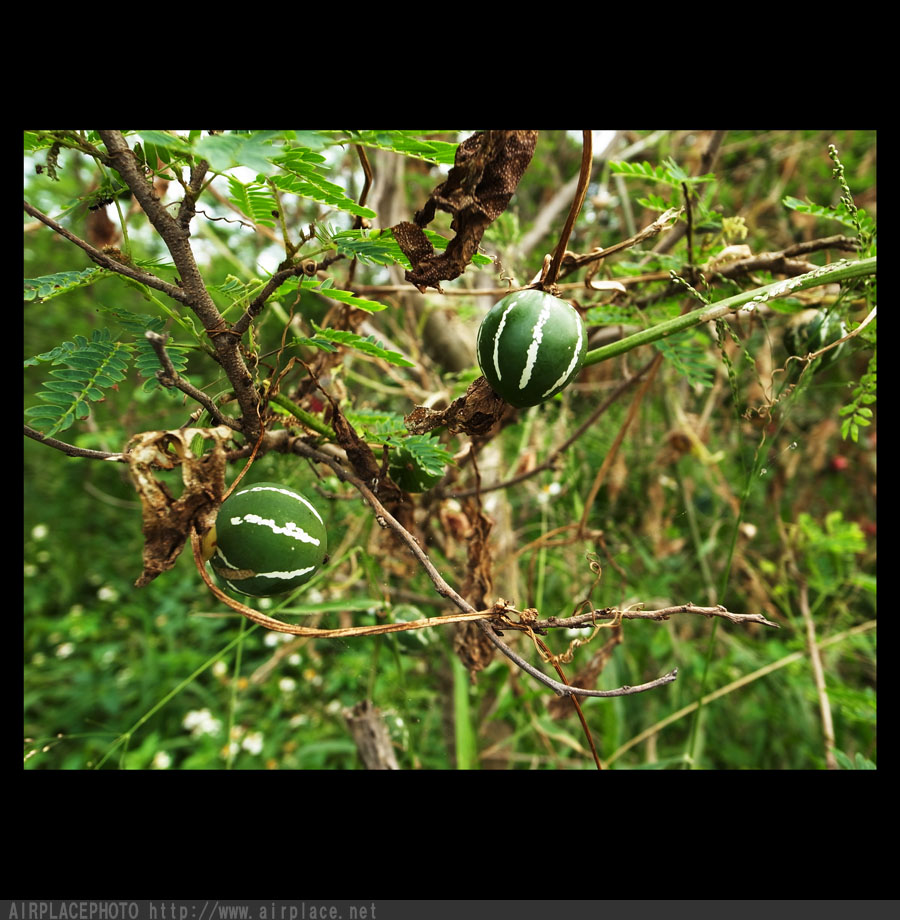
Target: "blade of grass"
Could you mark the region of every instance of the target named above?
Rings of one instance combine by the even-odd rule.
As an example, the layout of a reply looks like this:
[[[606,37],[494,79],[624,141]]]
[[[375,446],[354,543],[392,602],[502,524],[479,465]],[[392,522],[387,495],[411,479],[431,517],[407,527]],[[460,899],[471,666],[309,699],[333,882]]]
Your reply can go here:
[[[456,765],[458,770],[478,769],[476,736],[472,724],[469,703],[469,675],[461,662],[456,655],[452,655],[454,720],[455,731]]]

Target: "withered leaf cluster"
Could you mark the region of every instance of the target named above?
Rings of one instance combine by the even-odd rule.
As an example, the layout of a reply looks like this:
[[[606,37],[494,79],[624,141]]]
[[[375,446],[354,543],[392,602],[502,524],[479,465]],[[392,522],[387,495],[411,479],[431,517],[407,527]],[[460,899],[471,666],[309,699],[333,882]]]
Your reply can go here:
[[[414,222],[402,222],[391,228],[394,238],[412,264],[405,277],[423,293],[429,286],[440,290],[439,281],[458,278],[475,254],[486,229],[504,212],[534,153],[538,131],[477,131],[458,146],[454,163],[445,182],[436,187],[423,208],[415,214]],[[456,233],[443,252],[437,253],[422,230],[432,221],[437,209],[452,213],[451,229]]]
[[[494,522],[481,511],[480,501],[470,499],[464,502],[463,511],[470,523],[470,531],[467,537],[467,572],[462,594],[477,609],[485,608],[487,596],[493,591],[493,561],[488,537]],[[470,673],[482,670],[493,660],[495,648],[475,621],[456,624],[453,642],[454,650]]]
[[[234,434],[227,426],[209,429],[191,428],[140,433],[130,439],[123,453],[142,506],[144,543],[142,575],[134,582],[137,587],[145,586],[163,572],[172,568],[192,530],[202,535],[212,526],[224,493],[226,461],[224,443]],[[181,497],[175,498],[164,482],[159,482],[154,474],[156,470],[170,470],[181,466],[184,489]],[[215,441],[213,448],[202,456],[196,458],[190,448],[190,443],[196,435]]]
[[[492,390],[484,377],[478,377],[468,388],[465,394],[452,402],[448,407],[441,411],[418,405],[404,420],[407,428],[413,434],[423,434],[445,425],[450,432],[463,432],[472,436],[485,436],[509,409],[509,405]]]

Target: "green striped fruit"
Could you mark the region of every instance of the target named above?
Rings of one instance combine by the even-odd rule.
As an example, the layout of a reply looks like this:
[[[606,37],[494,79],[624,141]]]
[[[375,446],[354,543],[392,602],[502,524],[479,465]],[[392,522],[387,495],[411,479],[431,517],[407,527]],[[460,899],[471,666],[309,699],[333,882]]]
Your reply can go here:
[[[433,628],[424,629],[407,630],[390,634],[395,637],[402,651],[407,653],[424,652],[434,644]],[[425,614],[413,605],[402,604],[391,607],[388,621],[396,623],[405,623],[426,618]]]
[[[846,326],[838,314],[821,309],[808,309],[796,314],[790,321],[785,331],[783,341],[788,354],[801,357],[813,353],[842,338],[847,334]],[[845,349],[847,342],[826,352],[810,365],[814,374],[835,363]],[[802,367],[791,361],[791,370],[796,374]]]
[[[220,507],[215,526],[215,551],[211,560],[213,570],[221,584],[241,594],[256,597],[264,597],[285,593],[308,581],[323,563],[327,550],[327,539],[323,519],[312,503],[295,489],[271,481],[239,486]]]
[[[567,302],[538,290],[525,290],[508,295],[492,307],[482,322],[477,337],[477,356],[482,373],[493,390],[510,404],[519,408],[536,405],[550,398],[567,386],[577,375],[583,363],[587,345],[586,327],[578,312]]]

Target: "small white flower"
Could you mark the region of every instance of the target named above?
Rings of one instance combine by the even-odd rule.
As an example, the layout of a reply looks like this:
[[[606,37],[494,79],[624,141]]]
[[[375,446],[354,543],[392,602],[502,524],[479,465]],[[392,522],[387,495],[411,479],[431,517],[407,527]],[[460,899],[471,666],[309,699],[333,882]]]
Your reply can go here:
[[[241,747],[245,750],[252,754],[257,755],[261,752],[263,745],[263,736],[261,732],[250,732],[245,736],[241,742]]]
[[[280,690],[284,693],[290,693],[296,689],[296,681],[290,677],[282,677],[279,681],[278,685]]]
[[[75,645],[71,642],[66,642],[59,645],[56,650],[56,655],[61,658],[68,658],[75,650]]]
[[[46,538],[49,532],[49,527],[45,524],[37,524],[32,530],[31,535],[34,540],[42,540]]]
[[[165,751],[158,751],[154,756],[151,765],[152,769],[167,769],[171,766],[172,760],[171,756]]]
[[[222,724],[220,720],[215,718],[207,708],[200,710],[192,710],[187,713],[183,720],[183,727],[191,731],[192,735],[197,736],[205,734],[214,735],[219,733],[222,728]]]

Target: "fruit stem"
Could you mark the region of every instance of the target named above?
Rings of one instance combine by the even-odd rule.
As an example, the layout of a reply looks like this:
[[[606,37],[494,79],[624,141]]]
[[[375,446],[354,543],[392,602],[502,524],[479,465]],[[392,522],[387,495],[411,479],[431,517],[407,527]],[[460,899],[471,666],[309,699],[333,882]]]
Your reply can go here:
[[[541,283],[541,288],[550,293],[555,293],[551,288],[555,288],[569,239],[576,219],[583,205],[590,179],[592,162],[592,131],[583,131],[582,160],[578,186],[564,227],[549,268]]]

